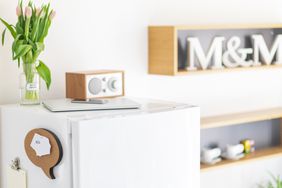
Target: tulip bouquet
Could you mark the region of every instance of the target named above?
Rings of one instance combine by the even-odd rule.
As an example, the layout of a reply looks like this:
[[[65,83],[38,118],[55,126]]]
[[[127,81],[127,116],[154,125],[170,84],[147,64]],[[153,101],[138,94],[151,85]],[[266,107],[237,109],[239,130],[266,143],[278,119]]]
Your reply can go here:
[[[20,0],[18,5],[16,9],[16,13],[18,18],[17,23],[14,25],[9,23],[0,17],[0,20],[6,27],[2,34],[2,45],[4,45],[6,31],[9,31],[12,36],[14,40],[12,46],[12,54],[13,60],[18,61],[18,68],[22,65],[23,69],[23,73],[25,80],[24,89],[24,93],[22,93],[22,99],[26,100],[32,103],[32,101],[39,101],[39,81],[37,82],[35,81],[36,77],[41,78],[45,81],[47,87],[49,90],[51,83],[51,73],[48,67],[42,61],[38,59],[40,54],[44,51],[45,46],[44,41],[48,33],[52,20],[56,13],[55,11],[50,9],[50,4],[44,5],[40,7],[36,7],[31,0],[25,8],[22,1]]]

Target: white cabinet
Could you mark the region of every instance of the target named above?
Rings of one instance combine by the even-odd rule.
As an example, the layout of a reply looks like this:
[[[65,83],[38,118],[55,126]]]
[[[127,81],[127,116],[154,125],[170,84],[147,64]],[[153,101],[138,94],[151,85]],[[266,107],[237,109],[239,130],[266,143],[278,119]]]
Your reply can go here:
[[[199,139],[200,131],[199,124],[200,119],[199,108],[187,105],[148,100],[141,100],[142,108],[137,110],[106,111],[61,113],[52,113],[40,106],[34,107],[26,107],[15,105],[1,106],[1,188],[6,188],[7,168],[11,160],[20,156],[22,168],[28,172],[28,188],[88,188],[92,187],[109,188],[199,188],[200,177],[199,154],[200,143]],[[55,169],[56,180],[49,180],[41,170],[30,162],[24,150],[24,139],[27,133],[33,128],[43,128],[48,129],[55,133],[62,142],[64,154],[62,161]]]

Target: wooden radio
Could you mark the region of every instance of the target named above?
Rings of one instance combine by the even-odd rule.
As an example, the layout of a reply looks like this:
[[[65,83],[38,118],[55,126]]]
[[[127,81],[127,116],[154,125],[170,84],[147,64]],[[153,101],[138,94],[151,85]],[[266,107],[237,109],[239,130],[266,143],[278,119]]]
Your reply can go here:
[[[70,72],[66,73],[66,97],[69,98],[79,100],[85,100],[99,98],[108,98],[113,97],[124,96],[124,72],[115,70],[99,70],[97,71],[90,71],[74,72]]]

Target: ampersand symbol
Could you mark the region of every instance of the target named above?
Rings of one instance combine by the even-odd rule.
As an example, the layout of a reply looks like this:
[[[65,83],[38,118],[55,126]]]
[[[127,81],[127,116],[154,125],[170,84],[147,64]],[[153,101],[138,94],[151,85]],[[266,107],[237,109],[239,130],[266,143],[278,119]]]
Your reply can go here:
[[[239,37],[231,37],[227,44],[227,50],[223,55],[223,64],[227,67],[233,68],[235,67],[242,66],[247,67],[245,66],[250,66],[254,63],[253,62],[252,60],[246,61],[247,55],[252,53],[253,51],[253,49],[249,48],[245,48],[239,49],[241,42]]]

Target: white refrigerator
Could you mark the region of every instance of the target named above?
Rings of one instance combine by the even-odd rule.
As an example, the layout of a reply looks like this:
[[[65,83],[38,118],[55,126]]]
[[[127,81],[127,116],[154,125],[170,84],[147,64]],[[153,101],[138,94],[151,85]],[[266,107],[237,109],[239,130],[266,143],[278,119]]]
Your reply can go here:
[[[16,157],[20,157],[20,165],[27,175],[27,188],[200,188],[200,166],[199,155],[200,143],[200,113],[198,107],[182,104],[152,100],[138,100],[142,107],[134,110],[118,110],[56,113],[51,112],[41,106],[4,105],[0,107],[1,159],[1,188],[7,188],[8,170],[12,160]],[[63,157],[60,163],[54,169],[55,180],[50,179],[36,166],[29,160],[25,151],[24,144],[25,137],[29,131],[36,128],[45,128],[56,134],[62,144],[63,152]]]

